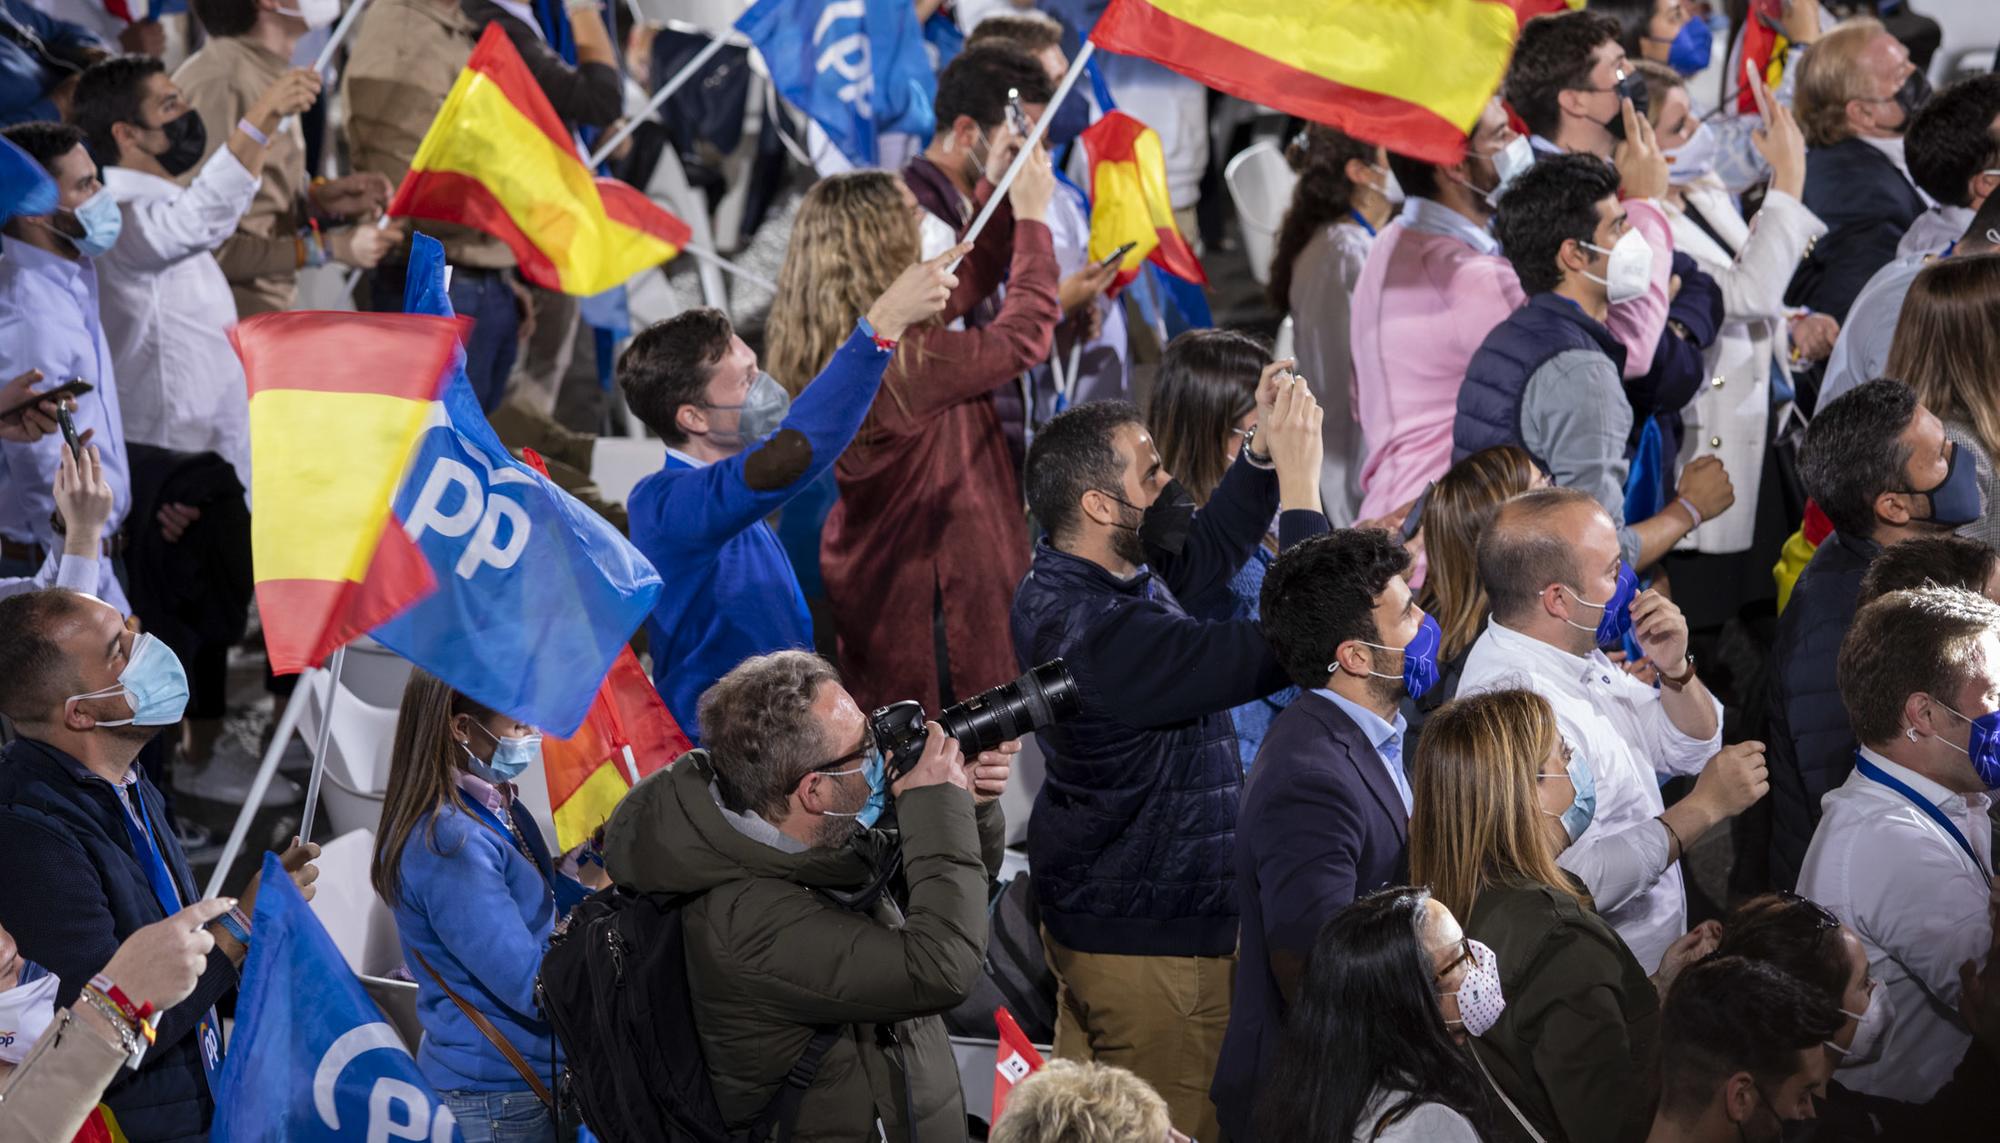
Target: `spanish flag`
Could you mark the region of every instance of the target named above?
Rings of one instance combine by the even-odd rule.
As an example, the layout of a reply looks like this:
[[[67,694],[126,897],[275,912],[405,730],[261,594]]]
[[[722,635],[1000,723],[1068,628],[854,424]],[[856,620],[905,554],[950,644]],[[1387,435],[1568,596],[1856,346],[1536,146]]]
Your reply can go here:
[[[597,700],[579,730],[568,739],[544,739],[543,759],[559,849],[566,853],[593,835],[632,786],[693,748],[629,647],[616,659],[599,690]]]
[[[1120,0],[1113,0],[1089,38],[1104,49],[1149,58],[1221,91],[1338,128],[1348,134],[1427,161],[1452,164],[1462,157],[1465,137],[1502,81],[1518,27],[1517,8],[1540,0]]]
[[[248,379],[253,498],[252,551],[259,613],[273,672],[289,674],[317,664],[335,649],[390,618],[437,587],[427,560],[391,517],[391,506],[414,444],[447,377],[460,332],[455,320],[431,316],[297,311],[255,315],[229,331]]]
[[[688,226],[624,182],[593,178],[571,136],[496,21],[490,22],[428,131],[387,213],[391,215],[465,224],[502,239],[513,252],[523,276],[543,288],[583,297],[601,293],[675,256],[691,235]]]
[[[1091,206],[1089,256],[1094,262],[1103,260],[1128,243],[1135,244],[1122,261],[1114,286],[1121,288],[1135,278],[1143,262],[1150,260],[1178,278],[1203,285],[1208,281],[1198,258],[1175,224],[1166,178],[1163,148],[1157,133],[1123,111],[1109,111],[1079,136],[1088,157]]]

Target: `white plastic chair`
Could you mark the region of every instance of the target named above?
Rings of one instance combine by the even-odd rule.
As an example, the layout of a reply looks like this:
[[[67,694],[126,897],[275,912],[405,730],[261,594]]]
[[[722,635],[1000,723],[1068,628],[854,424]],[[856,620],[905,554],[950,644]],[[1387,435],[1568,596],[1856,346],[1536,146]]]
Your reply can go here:
[[[591,477],[605,498],[620,503],[629,501],[630,493],[640,480],[660,470],[665,460],[665,444],[657,438],[628,438],[605,436],[598,439],[592,451]]]
[[[1236,209],[1243,236],[1245,252],[1253,278],[1259,285],[1268,285],[1276,238],[1297,181],[1277,140],[1263,139],[1253,144],[1230,160],[1225,170],[1225,181]]]
[[[401,966],[402,956],[394,915],[374,891],[368,876],[376,835],[369,829],[359,829],[328,841],[317,861],[321,873],[310,908],[332,938],[347,963],[413,1053],[422,1035],[415,1008],[417,987],[413,982],[389,978]]]

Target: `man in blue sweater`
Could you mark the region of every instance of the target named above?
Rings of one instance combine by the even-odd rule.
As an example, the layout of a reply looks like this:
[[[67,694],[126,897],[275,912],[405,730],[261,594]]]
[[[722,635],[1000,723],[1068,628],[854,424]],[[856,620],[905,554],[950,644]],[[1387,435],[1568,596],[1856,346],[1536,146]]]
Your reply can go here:
[[[630,409],[668,445],[664,466],[636,486],[628,501],[631,539],[660,572],[665,588],[646,624],[654,665],[654,683],[683,730],[698,744],[697,703],[707,687],[747,657],[784,649],[813,649],[812,624],[795,573],[766,517],[784,507],[834,463],[860,429],[903,331],[940,314],[957,279],[947,268],[971,248],[963,245],[909,268],[878,298],[825,368],[793,403],[779,382],[759,369],[756,354],[733,331],[725,315],[711,308],[688,311],[641,331],[618,362],[617,374]]]
[[[1226,584],[1264,541],[1276,514],[1283,547],[1328,529],[1319,498],[1321,412],[1306,384],[1275,364],[1265,370],[1257,394],[1258,426],[1201,510],[1165,469],[1136,407],[1124,402],[1089,402],[1053,418],[1037,435],[1027,457],[1027,494],[1033,514],[1048,532],[1014,598],[1010,626],[1015,655],[1024,666],[1062,657],[1077,682],[1083,710],[1039,735],[1048,770],[1030,821],[1028,838],[1047,958],[1059,981],[1056,1055],[1128,1067],[1167,1100],[1174,1127],[1200,1140],[1221,1136],[1208,1090],[1228,1021],[1238,922],[1233,843],[1242,770],[1228,710],[1290,683],[1255,620],[1202,621],[1189,616],[1178,601]]]

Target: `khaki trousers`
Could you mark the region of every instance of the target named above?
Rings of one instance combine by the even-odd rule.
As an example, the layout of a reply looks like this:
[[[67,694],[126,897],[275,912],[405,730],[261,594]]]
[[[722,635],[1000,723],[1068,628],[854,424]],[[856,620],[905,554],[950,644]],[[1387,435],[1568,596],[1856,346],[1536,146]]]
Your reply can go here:
[[[1228,1021],[1236,957],[1128,956],[1077,952],[1064,947],[1042,931],[1046,958],[1058,981],[1058,1016],[1054,1046],[1056,1058],[1093,1061],[1125,1068],[1150,1084],[1167,1102],[1174,1127],[1198,1141],[1220,1141],[1221,1132],[1209,1090]]]

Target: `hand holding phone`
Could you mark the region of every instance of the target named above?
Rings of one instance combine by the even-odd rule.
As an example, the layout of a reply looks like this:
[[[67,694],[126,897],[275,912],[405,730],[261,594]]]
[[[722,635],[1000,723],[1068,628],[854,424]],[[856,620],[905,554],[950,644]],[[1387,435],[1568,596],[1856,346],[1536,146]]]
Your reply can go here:
[[[82,445],[69,405],[58,405],[56,415],[58,426],[73,457],[80,458]]]
[[[1017,135],[1025,142],[1031,131],[1032,125],[1027,116],[1021,102],[1018,88],[1009,88],[1007,108],[1010,124]]]

